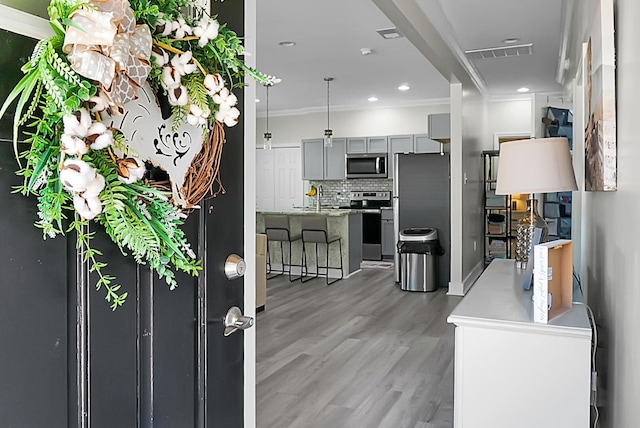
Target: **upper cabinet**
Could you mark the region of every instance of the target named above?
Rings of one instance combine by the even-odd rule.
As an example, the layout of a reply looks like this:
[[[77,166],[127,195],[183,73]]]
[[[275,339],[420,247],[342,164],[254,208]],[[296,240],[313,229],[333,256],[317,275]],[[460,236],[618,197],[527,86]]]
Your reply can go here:
[[[389,146],[388,157],[388,178],[394,178],[394,155],[397,153],[412,153],[415,151],[414,146],[414,135],[397,135],[393,136],[389,136],[388,139]]]
[[[346,153],[350,154],[367,153],[386,153],[388,149],[387,136],[382,136],[378,137],[367,137],[347,138],[346,143]]]
[[[451,136],[451,122],[449,113],[444,113],[442,114],[432,114],[428,115],[428,135],[431,140],[435,140],[444,143],[449,143]]]
[[[324,179],[324,146],[323,139],[319,138],[319,139],[302,140],[303,176],[303,180],[320,180]]]
[[[303,176],[303,180],[336,180],[345,179],[345,157],[347,140],[344,138],[333,138],[331,147],[325,147],[322,138],[316,139],[302,140]]]
[[[426,134],[419,134],[414,136],[414,145],[415,153],[438,153],[442,151],[446,151],[440,142],[436,141],[432,139]]]
[[[346,178],[346,164],[345,166],[346,158],[346,138],[332,138],[332,147],[325,147],[324,156],[324,179],[329,180],[340,180]]]

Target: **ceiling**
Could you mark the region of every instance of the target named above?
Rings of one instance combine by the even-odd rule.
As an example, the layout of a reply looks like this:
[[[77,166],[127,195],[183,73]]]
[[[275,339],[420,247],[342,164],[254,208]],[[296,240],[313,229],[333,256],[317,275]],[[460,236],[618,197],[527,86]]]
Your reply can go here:
[[[280,77],[282,82],[269,89],[269,115],[280,115],[327,111],[327,85],[323,78],[333,77],[330,87],[330,110],[358,109],[448,103],[450,81],[443,76],[452,76],[461,81],[475,82],[479,92],[490,99],[523,97],[516,90],[521,87],[528,87],[532,93],[560,94],[563,86],[555,80],[567,37],[573,0],[348,0],[301,1],[297,0],[261,0],[257,2],[257,43],[256,62],[259,70]],[[509,38],[517,38],[515,45],[532,44],[531,55],[486,59],[472,59],[463,52],[470,50],[511,46],[502,41]],[[398,27],[406,37],[385,40],[375,30]],[[258,87],[258,116],[264,116],[266,108],[264,87]],[[292,48],[279,45],[283,40],[297,43]],[[411,86],[406,92],[397,89],[402,83]],[[365,56],[361,52],[364,47],[374,52]],[[378,102],[367,101],[370,96],[378,97]],[[461,79],[461,69],[466,75]]]

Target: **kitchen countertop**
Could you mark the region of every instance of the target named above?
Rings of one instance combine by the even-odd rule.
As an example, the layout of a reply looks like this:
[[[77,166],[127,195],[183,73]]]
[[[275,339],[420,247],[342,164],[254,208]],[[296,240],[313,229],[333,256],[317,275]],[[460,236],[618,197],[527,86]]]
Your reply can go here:
[[[336,217],[349,215],[354,214],[359,214],[365,211],[361,209],[350,209],[328,208],[323,208],[318,212],[313,208],[292,208],[285,211],[284,210],[264,211],[257,211],[258,214],[268,215],[269,214],[294,215],[298,216],[301,215],[323,215],[331,217]]]

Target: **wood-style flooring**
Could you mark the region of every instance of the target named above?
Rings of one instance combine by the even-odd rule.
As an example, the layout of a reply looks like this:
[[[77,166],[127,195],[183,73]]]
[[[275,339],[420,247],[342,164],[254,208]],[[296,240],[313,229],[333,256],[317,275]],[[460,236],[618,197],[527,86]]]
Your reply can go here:
[[[323,277],[303,284],[298,281],[291,283],[284,276],[269,280],[266,310],[257,315],[257,428],[373,428],[378,427],[401,428],[449,428],[453,426],[453,367],[454,327],[446,323],[446,317],[460,301],[459,297],[447,296],[445,288],[429,293],[403,292],[393,280],[393,269],[365,269],[349,278],[326,287]]]

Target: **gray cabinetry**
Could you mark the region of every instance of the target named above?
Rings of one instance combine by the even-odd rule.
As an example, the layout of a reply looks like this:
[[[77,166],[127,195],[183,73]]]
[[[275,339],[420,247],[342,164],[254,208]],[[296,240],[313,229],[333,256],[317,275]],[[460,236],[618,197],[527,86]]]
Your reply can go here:
[[[397,153],[410,153],[414,152],[414,135],[398,135],[394,136],[388,136],[388,145],[389,149],[388,154],[388,177],[393,179],[394,159],[394,155]]]
[[[334,138],[331,147],[326,147],[324,151],[324,179],[329,180],[340,180],[346,178],[345,171],[345,162],[346,146],[347,140],[344,138]]]
[[[346,138],[334,138],[331,147],[325,147],[322,138],[314,139],[302,140],[303,180],[336,180],[345,179],[345,164],[346,142]]]
[[[382,212],[381,234],[382,242],[382,254],[383,258],[393,258],[396,251],[396,239],[394,231],[393,209],[383,209]]]
[[[442,114],[434,114],[428,115],[428,130],[429,138],[433,140],[444,141],[449,141],[451,132],[450,128],[451,128],[450,113],[444,113]]]
[[[360,137],[356,138],[348,138],[346,143],[347,147],[346,152],[350,154],[367,153],[367,147],[366,143],[367,139],[366,137]]]
[[[388,149],[388,145],[387,136],[383,136],[379,137],[367,137],[367,153],[387,153]]]
[[[415,141],[414,142],[415,153],[439,153],[441,150],[441,143],[440,143],[429,138],[428,134],[419,134],[414,136]]]
[[[350,154],[369,153],[387,153],[388,149],[387,142],[387,136],[381,136],[377,137],[366,137],[348,138],[346,144],[347,146],[346,153]]]
[[[303,171],[302,170],[303,180],[320,180],[324,179],[324,149],[323,138],[316,139],[302,140]]]

